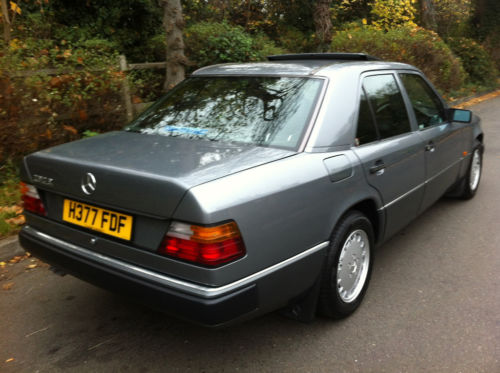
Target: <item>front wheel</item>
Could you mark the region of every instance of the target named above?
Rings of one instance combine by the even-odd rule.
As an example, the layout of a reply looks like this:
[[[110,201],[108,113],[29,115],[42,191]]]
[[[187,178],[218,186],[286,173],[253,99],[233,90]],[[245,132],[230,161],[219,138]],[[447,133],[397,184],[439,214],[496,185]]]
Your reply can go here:
[[[452,192],[452,196],[456,196],[463,199],[470,199],[474,197],[479,187],[479,184],[482,172],[482,149],[480,145],[477,145],[474,149],[472,153],[470,162],[469,167],[467,173],[458,186]]]
[[[482,153],[480,148],[476,147],[473,152],[470,166],[469,167],[469,171],[466,180],[466,184],[463,196],[465,198],[472,198],[475,194],[479,186],[480,179],[482,171]]]
[[[322,277],[319,304],[319,310],[323,315],[333,318],[340,318],[347,317],[358,308],[366,291],[371,273],[373,258],[374,235],[371,221],[364,215],[357,211],[349,211],[341,220],[333,232],[328,255]]]

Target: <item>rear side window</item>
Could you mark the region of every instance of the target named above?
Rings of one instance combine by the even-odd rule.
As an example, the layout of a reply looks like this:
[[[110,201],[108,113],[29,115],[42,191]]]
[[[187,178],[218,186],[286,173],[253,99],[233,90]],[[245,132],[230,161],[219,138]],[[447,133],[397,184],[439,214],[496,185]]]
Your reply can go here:
[[[378,140],[378,136],[373,118],[366,94],[363,91],[361,96],[359,113],[358,120],[356,139],[356,145],[361,145]]]
[[[412,104],[418,124],[419,129],[423,129],[433,125],[439,124],[445,122],[445,111],[440,99],[438,97],[426,82],[419,75],[413,74],[400,74],[401,79]]]
[[[412,131],[403,98],[396,82],[394,75],[388,74],[370,76],[363,79],[363,87],[374,114],[377,127],[381,138],[387,138]]]

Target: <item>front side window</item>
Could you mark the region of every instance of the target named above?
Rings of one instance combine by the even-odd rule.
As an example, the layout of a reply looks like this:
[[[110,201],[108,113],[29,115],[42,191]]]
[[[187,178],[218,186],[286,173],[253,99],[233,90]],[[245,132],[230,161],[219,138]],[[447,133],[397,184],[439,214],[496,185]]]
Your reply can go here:
[[[403,98],[396,82],[394,75],[390,74],[384,74],[382,75],[376,75],[365,77],[363,81],[363,87],[373,110],[374,115],[379,134],[382,139],[412,131]]]
[[[423,129],[431,126],[445,122],[445,111],[441,101],[421,76],[414,74],[408,74],[402,73],[400,77],[412,104],[418,124],[419,129]]]
[[[126,130],[149,134],[213,141],[232,142],[293,149],[298,147],[316,102],[323,83],[322,79],[295,77],[243,77],[196,77],[188,79],[170,92],[126,128]]]

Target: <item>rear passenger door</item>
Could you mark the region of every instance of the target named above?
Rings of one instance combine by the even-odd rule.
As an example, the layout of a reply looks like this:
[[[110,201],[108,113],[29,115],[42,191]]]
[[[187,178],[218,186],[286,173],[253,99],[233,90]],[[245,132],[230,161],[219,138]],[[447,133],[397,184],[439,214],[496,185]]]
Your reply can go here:
[[[457,180],[463,148],[460,126],[447,121],[444,105],[439,97],[425,80],[418,73],[400,72],[399,75],[412,106],[412,113],[417,124],[419,133],[422,139],[425,152],[426,176],[424,197],[420,210],[425,210],[443,195],[450,186]]]
[[[367,75],[362,78],[357,133],[353,150],[362,163],[366,177],[370,185],[377,189],[383,200],[386,219],[385,237],[389,237],[402,228],[416,216],[423,196],[423,187],[425,175],[425,161],[421,137],[412,129],[407,109],[396,78],[395,74],[386,72]]]

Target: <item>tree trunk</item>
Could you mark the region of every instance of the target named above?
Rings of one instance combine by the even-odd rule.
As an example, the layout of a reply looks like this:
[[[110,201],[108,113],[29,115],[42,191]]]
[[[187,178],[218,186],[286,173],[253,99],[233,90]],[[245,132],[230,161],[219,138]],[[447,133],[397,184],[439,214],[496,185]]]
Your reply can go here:
[[[435,9],[433,4],[433,0],[420,0],[420,7],[421,19],[423,27],[430,30],[437,31],[437,26]]]
[[[4,33],[4,38],[6,45],[8,45],[11,39],[11,23],[9,19],[9,10],[7,4],[7,0],[1,0],[1,7],[3,19]]]
[[[182,30],[184,25],[181,2],[178,0],[163,0],[164,10],[164,26],[166,34],[166,42],[167,46],[166,51],[166,79],[164,85],[164,90],[168,91],[184,79],[185,75],[185,65],[187,64],[187,60],[184,54],[184,46]]]
[[[317,36],[319,43],[318,48],[320,52],[329,51],[330,45],[332,38],[332,24],[330,16],[330,10],[331,0],[316,0],[314,4],[313,15],[314,22]]]
[[[476,30],[480,30],[484,23],[487,13],[487,1],[485,0],[476,0],[473,2],[474,6],[474,11],[472,19],[472,23],[476,28]]]

